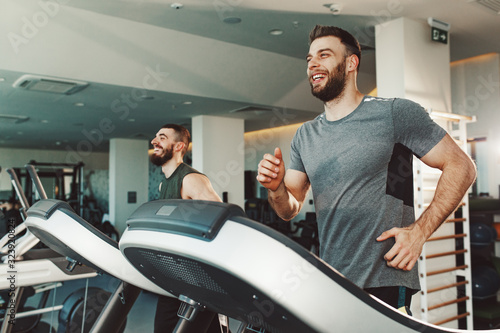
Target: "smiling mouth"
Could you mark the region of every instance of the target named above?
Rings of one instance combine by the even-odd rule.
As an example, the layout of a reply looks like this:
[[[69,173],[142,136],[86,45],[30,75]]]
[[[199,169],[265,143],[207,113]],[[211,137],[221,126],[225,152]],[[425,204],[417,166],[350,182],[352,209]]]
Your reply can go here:
[[[325,78],[326,78],[326,75],[321,73],[318,73],[311,76],[312,83],[318,83]]]

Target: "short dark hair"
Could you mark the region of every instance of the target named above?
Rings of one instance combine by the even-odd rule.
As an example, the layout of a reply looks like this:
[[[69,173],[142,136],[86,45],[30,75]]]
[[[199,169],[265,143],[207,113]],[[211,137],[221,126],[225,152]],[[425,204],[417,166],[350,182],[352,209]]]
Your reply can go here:
[[[359,70],[360,65],[361,61],[361,48],[359,43],[355,37],[347,31],[335,26],[328,26],[316,25],[310,33],[309,37],[309,41],[310,45],[315,39],[322,37],[331,36],[338,37],[342,43],[346,48],[347,56],[354,54],[358,57],[358,65],[357,69]]]
[[[191,136],[189,131],[184,127],[180,125],[174,124],[169,123],[162,126],[162,128],[166,128],[173,129],[175,133],[176,137],[175,138],[177,142],[184,142],[185,146],[182,152],[183,157],[184,156],[188,149],[189,145],[191,142]]]

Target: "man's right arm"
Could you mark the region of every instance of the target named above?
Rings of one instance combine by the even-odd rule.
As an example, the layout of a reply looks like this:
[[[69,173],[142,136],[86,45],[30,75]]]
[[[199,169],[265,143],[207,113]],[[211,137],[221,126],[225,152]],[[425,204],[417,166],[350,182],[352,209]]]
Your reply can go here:
[[[290,220],[299,213],[303,205],[305,198],[310,187],[309,179],[305,173],[291,169],[286,172],[280,149],[276,147],[274,155],[266,154],[259,164],[257,180],[268,190],[268,198],[269,202],[277,214],[284,220]]]

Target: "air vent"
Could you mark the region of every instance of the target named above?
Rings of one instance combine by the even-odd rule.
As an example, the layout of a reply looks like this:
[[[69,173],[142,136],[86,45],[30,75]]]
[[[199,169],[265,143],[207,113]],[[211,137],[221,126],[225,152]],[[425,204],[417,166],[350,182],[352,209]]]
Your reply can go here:
[[[12,115],[0,114],[0,120],[3,124],[4,122],[6,123],[17,124],[22,123],[29,120],[30,118],[26,116]]]
[[[141,133],[137,133],[130,136],[130,137],[134,139],[144,139],[149,141],[150,139],[151,141],[151,136],[146,135],[146,134]]]
[[[242,108],[241,108],[230,111],[230,113],[247,113],[252,112],[258,114],[262,114],[268,112],[272,112],[274,108],[255,106],[247,106]]]
[[[473,0],[470,2],[474,2],[479,4],[485,7],[493,12],[497,15],[500,15],[500,0]]]
[[[33,91],[46,92],[69,95],[77,92],[87,87],[88,83],[86,82],[64,79],[49,77],[40,76],[34,75],[24,75],[14,82],[13,87],[20,88]]]

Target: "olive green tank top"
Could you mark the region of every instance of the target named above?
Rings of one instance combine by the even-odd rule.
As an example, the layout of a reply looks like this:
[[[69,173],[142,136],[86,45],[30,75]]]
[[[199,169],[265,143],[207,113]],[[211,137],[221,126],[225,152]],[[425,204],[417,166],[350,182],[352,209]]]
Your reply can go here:
[[[201,174],[200,172],[184,163],[181,163],[172,174],[169,178],[164,178],[161,183],[160,190],[160,194],[159,199],[182,199],[181,194],[182,183],[185,176],[191,173],[196,173]]]

